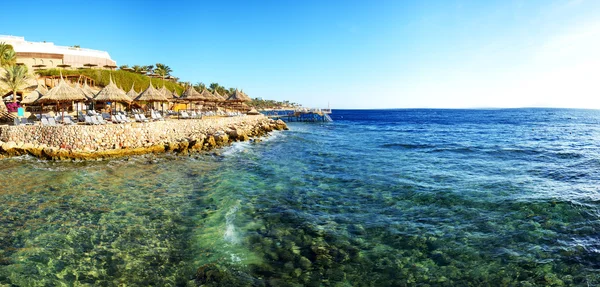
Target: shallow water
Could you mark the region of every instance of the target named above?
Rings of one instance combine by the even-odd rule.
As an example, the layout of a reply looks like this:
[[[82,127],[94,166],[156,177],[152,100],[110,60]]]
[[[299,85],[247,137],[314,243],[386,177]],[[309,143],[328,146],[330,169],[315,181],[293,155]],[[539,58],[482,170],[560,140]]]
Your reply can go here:
[[[401,286],[405,285],[464,286],[496,285],[515,286],[592,286],[600,284],[599,192],[600,166],[600,112],[584,110],[520,109],[512,110],[434,110],[334,111],[332,124],[290,124],[290,131],[278,132],[258,144],[238,143],[222,151],[221,155],[140,157],[100,162],[70,163],[45,162],[25,157],[0,160],[0,283],[22,286],[117,286],[180,286],[205,284],[211,286]]]

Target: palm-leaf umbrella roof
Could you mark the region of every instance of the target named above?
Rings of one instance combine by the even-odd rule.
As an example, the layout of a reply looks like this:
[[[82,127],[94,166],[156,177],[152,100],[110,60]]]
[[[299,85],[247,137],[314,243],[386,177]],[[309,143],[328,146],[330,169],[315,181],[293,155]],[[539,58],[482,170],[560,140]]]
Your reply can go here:
[[[126,93],[128,97],[130,97],[132,99],[136,99],[139,94],[134,88],[134,84],[132,84],[132,86],[130,90]]]
[[[172,94],[167,88],[163,85],[161,89],[158,90],[164,95],[166,99],[170,100],[173,99]]]
[[[116,86],[113,82],[110,76],[109,84],[106,86],[96,95],[95,100],[99,102],[122,102],[129,103],[133,100],[121,89]]]
[[[22,99],[21,104],[31,104],[36,103],[39,98],[48,93],[48,89],[45,86],[38,83],[37,88]]]
[[[214,95],[206,89],[204,89],[201,94],[201,98],[202,96],[205,100],[210,101],[214,101]]]
[[[42,97],[42,93],[36,89],[30,93],[21,100],[21,104],[32,104],[36,102],[37,102],[38,99]]]
[[[250,98],[242,92],[236,89],[232,95],[226,100],[231,101],[240,102],[249,101],[250,99]]]
[[[150,81],[148,88],[138,95],[138,97],[134,99],[134,101],[143,102],[167,102],[168,100],[169,99],[165,98],[164,94],[159,91],[152,86],[152,82]]]
[[[188,86],[187,88],[182,94],[179,98],[183,100],[194,101],[202,101],[209,100],[202,94],[204,93],[198,93],[192,86]]]
[[[86,97],[77,89],[67,84],[62,77],[61,73],[61,78],[58,85],[49,90],[47,94],[44,95],[37,101],[42,103],[51,102],[57,102],[80,101],[85,101]]]
[[[212,100],[215,101],[224,101],[224,99],[222,95],[215,89],[212,94]]]
[[[39,93],[43,95],[47,94],[49,90],[47,88],[45,85],[40,85],[38,82],[38,85],[36,89]]]
[[[87,83],[87,79],[85,79],[83,87],[81,87],[81,90],[88,99],[92,99],[95,97],[96,93]]]
[[[171,96],[175,99],[177,99],[181,96],[179,95],[178,95],[176,90],[173,91]]]

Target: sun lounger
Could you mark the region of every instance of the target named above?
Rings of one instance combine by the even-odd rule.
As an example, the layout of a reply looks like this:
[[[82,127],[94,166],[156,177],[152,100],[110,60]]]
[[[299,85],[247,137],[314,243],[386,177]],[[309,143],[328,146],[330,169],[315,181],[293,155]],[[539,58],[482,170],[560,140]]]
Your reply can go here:
[[[62,121],[64,123],[62,124],[70,125],[74,125],[76,124],[72,119],[70,116],[65,116]]]
[[[97,117],[96,116],[92,116],[90,117],[91,119],[91,123],[92,121],[93,125],[101,125],[101,122],[99,122]]]
[[[148,119],[146,118],[144,114],[140,114],[140,118],[145,122],[148,122]]]
[[[55,118],[51,117],[50,117],[47,119],[48,121],[49,126],[57,126],[57,124],[55,120]]]
[[[104,119],[102,115],[97,115],[96,118],[99,123],[99,124],[104,125],[108,123],[104,120]]]
[[[95,124],[92,119],[91,116],[85,116],[84,120],[85,124],[89,125],[93,125]]]

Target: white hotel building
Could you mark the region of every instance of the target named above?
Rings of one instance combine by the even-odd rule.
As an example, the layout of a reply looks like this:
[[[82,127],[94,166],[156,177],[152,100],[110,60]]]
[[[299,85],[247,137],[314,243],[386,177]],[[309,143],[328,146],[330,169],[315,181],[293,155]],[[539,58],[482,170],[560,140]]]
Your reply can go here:
[[[73,47],[61,46],[57,46],[50,42],[31,42],[25,41],[24,37],[0,35],[0,41],[11,45],[16,53],[17,59],[17,63],[26,65],[31,70],[35,66],[45,68],[54,68],[60,65],[69,65],[73,68],[87,67],[96,66],[101,68],[107,66],[116,66],[116,62],[110,58],[109,52],[96,50]]]

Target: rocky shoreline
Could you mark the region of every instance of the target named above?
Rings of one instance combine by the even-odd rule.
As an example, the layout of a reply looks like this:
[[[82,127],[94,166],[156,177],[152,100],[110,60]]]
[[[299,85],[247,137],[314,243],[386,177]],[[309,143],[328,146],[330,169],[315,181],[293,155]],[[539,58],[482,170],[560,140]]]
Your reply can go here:
[[[245,141],[265,135],[274,130],[282,130],[287,129],[287,125],[281,120],[275,121],[261,115],[237,117],[220,117],[191,120],[172,120],[144,123],[114,124],[91,126],[84,125],[62,126],[0,126],[0,158],[13,156],[28,155],[47,160],[95,160],[122,157],[152,153],[158,153],[173,152],[179,154],[206,151],[228,145],[235,141]]]

